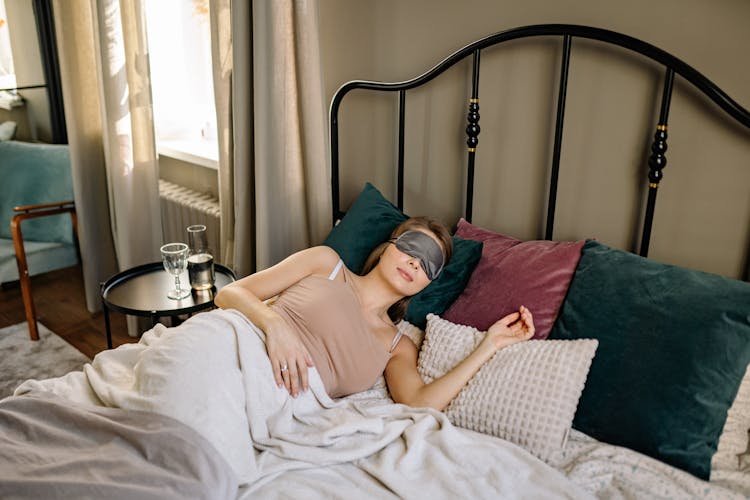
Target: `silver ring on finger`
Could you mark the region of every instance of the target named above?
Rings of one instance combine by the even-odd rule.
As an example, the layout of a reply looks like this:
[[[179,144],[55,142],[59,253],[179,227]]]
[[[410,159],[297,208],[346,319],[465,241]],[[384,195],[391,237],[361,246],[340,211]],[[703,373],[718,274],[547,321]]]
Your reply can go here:
[[[283,363],[281,366],[280,370],[282,374],[288,370],[288,367],[286,363]]]

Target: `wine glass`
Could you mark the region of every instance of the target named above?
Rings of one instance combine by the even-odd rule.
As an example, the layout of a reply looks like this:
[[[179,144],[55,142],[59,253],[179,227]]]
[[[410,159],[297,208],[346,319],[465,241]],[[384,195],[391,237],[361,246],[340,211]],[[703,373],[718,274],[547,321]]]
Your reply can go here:
[[[180,300],[190,295],[190,289],[181,289],[180,278],[180,274],[185,271],[187,267],[188,249],[187,244],[181,243],[171,243],[163,245],[160,249],[164,267],[167,272],[175,276],[175,287],[167,293],[168,297],[175,300]]]

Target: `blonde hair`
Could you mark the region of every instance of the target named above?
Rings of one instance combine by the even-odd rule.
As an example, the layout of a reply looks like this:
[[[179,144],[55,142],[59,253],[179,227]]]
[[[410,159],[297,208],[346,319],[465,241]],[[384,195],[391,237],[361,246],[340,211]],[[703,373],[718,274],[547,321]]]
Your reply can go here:
[[[363,267],[361,274],[365,275],[372,271],[378,263],[382,255],[390,243],[390,239],[396,238],[408,230],[423,229],[430,231],[436,236],[440,243],[445,257],[444,268],[447,267],[453,252],[453,242],[450,233],[443,223],[436,219],[424,216],[410,218],[405,221],[395,228],[391,234],[389,240],[380,244],[373,249],[366,260]],[[388,310],[388,314],[391,320],[395,323],[403,319],[411,299],[411,296],[407,296],[394,303]]]

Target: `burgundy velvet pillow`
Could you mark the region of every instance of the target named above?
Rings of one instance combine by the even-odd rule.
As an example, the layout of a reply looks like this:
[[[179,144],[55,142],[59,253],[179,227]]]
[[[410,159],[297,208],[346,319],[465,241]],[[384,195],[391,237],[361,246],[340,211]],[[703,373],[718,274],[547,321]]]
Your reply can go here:
[[[487,330],[494,322],[524,305],[533,313],[536,330],[534,339],[544,339],[549,335],[578,263],[584,242],[522,241],[475,226],[461,218],[455,236],[484,242],[482,256],[467,285],[462,293],[442,316],[450,322],[471,326],[483,331]]]

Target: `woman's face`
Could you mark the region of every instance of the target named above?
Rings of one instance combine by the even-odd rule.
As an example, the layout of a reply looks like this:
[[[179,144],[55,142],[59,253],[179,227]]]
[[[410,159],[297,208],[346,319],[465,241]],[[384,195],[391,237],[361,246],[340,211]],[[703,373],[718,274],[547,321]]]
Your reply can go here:
[[[406,296],[414,295],[424,289],[431,282],[422,266],[419,258],[413,257],[403,252],[397,248],[395,244],[391,243],[386,248],[380,259],[379,266],[386,277],[399,292]],[[435,240],[442,250],[442,245],[438,239],[431,231],[420,228],[414,228],[428,235]]]

